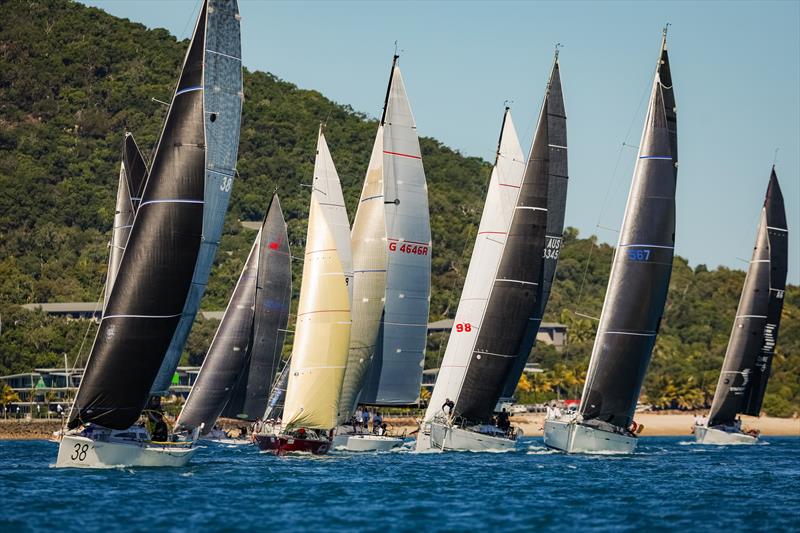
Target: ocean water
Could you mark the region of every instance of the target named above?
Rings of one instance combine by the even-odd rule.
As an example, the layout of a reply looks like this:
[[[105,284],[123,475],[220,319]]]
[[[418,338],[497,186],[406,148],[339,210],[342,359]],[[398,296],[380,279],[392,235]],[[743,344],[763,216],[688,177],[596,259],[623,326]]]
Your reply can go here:
[[[0,441],[0,531],[263,531],[286,530],[317,531],[636,531],[800,531],[800,438],[772,437],[757,446],[708,447],[695,445],[686,438],[643,437],[633,456],[567,456],[544,449],[540,438],[525,438],[515,453],[415,453],[405,450],[376,454],[333,453],[325,457],[297,456],[277,457],[260,453],[253,446],[233,447],[211,444],[198,452],[189,466],[181,469],[142,469],[79,470],[52,468],[58,445],[44,441]]]

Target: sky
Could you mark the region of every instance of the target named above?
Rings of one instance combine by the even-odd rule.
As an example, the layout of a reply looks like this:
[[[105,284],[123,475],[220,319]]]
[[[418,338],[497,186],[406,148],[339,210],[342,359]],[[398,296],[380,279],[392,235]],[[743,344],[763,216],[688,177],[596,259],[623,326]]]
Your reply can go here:
[[[431,136],[466,155],[493,161],[505,101],[509,102],[526,153],[551,66],[555,44],[560,42],[560,65],[568,123],[570,182],[565,225],[577,227],[582,235],[596,234],[601,240],[615,245],[624,209],[664,23],[670,23],[668,45],[677,104],[679,155],[676,252],[695,264],[747,269],[771,165],[775,162],[786,203],[790,234],[789,283],[800,283],[800,1],[619,2],[587,2],[279,1],[241,0],[243,62],[248,69],[267,71],[304,89],[315,89],[332,100],[379,118],[396,40],[399,60],[420,135]],[[152,27],[163,27],[182,39],[190,36],[200,0],[85,0],[87,4]]]

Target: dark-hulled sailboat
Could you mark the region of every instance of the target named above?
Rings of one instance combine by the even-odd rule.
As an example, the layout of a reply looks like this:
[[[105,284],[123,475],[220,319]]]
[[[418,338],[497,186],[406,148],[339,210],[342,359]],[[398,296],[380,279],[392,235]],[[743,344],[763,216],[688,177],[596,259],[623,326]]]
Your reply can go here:
[[[675,103],[666,44],[666,30],[662,42],[636,165],[611,272],[579,410],[576,415],[551,412],[545,422],[544,441],[547,446],[571,453],[604,452],[629,453],[635,449],[637,440],[633,415],[661,322],[671,274],[675,239],[675,193],[677,174],[677,147]]]
[[[207,0],[202,6],[136,214],[74,404],[68,418],[68,430],[60,444],[56,465],[60,467],[149,466],[181,466],[195,453],[191,443],[152,442],[149,430],[137,423],[147,403],[152,387],[185,312],[187,301],[203,290],[196,285],[198,271],[211,267],[235,172],[241,114],[242,88],[238,5],[235,0]],[[166,426],[160,413],[152,413],[157,434],[152,437],[166,438]]]
[[[742,430],[739,413],[759,417],[777,341],[788,268],[788,231],[783,196],[773,167],[761,213],[755,244],[737,310],[722,369],[708,418],[694,428],[696,442],[703,444],[754,444],[758,438],[758,432]]]
[[[548,221],[548,201],[551,170],[549,159],[556,145],[559,158],[565,155],[565,124],[552,115],[564,116],[557,56],[556,56],[540,113],[528,160],[525,166],[508,111],[505,116],[496,163],[464,289],[440,372],[426,413],[422,436],[418,440],[417,450],[429,447],[444,450],[493,450],[514,449],[516,434],[501,414],[493,423],[493,412],[506,383],[516,371],[517,359],[524,350],[526,359],[531,345],[528,341],[541,302],[544,276],[544,254]],[[494,257],[492,264],[486,264],[490,257]],[[455,404],[445,408],[449,400]],[[551,124],[556,128],[551,136]]]
[[[274,195],[272,200],[219,326],[210,346],[196,381],[178,418],[176,427],[190,432],[199,427],[201,435],[210,435],[219,416],[253,422],[265,412],[270,385],[275,378],[281,355],[288,319],[291,294],[291,262],[287,231],[278,196]]]

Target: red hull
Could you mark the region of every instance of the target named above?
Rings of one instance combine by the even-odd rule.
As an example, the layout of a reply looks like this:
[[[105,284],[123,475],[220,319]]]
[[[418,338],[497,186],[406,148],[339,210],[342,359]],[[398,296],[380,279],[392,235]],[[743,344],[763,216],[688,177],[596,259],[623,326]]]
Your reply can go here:
[[[296,452],[303,452],[318,455],[326,454],[331,448],[331,440],[305,439],[301,439],[284,435],[254,435],[255,442],[262,451],[269,451],[277,455]]]

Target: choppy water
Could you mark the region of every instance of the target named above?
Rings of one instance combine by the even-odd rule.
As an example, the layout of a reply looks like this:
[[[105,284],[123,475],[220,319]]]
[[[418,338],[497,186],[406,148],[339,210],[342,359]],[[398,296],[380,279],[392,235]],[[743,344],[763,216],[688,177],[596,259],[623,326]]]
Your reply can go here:
[[[0,485],[3,497],[0,509],[0,531],[58,530],[63,531],[112,530],[134,531],[243,530],[254,531],[293,530],[450,531],[477,530],[520,531],[627,530],[676,530],[709,531],[752,529],[778,531],[800,530],[800,438],[768,438],[768,444],[754,446],[708,447],[689,444],[686,438],[644,438],[633,456],[567,456],[547,451],[539,438],[524,438],[520,451],[509,453],[412,453],[405,451],[376,454],[350,454],[339,452],[323,457],[277,457],[261,454],[252,446],[235,448],[212,444],[198,453],[190,465],[182,469],[144,469],[82,470],[52,468],[58,445],[43,441],[0,441]]]

